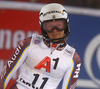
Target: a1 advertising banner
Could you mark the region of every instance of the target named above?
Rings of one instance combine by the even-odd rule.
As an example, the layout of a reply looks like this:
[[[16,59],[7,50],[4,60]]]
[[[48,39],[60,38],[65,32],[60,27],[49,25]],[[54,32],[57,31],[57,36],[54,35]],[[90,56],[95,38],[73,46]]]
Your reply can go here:
[[[69,45],[70,45],[76,48],[76,50],[80,56],[82,61],[81,71],[80,74],[76,89],[100,89],[100,17],[95,17],[91,16],[81,15],[69,14],[70,21],[69,26],[70,24],[70,29],[71,33],[67,41]],[[14,48],[17,46],[18,42],[26,37],[30,36],[34,33],[39,34],[41,34],[40,30],[39,21],[39,13],[38,11],[12,10],[4,9],[0,9],[0,71],[1,71],[6,62],[10,57],[10,56],[13,52]],[[10,89],[8,88],[14,83],[18,76],[20,72],[20,68],[14,75],[8,85],[6,89]],[[61,89],[61,83],[59,87],[58,89]]]

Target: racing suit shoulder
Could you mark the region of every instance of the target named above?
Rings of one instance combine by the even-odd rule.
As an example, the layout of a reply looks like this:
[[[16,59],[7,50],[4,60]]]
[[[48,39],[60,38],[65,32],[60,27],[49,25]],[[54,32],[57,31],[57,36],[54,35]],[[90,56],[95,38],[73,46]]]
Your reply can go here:
[[[74,59],[77,63],[81,63],[81,61],[80,57],[76,51],[75,52],[73,57]]]
[[[9,81],[14,74],[17,70],[23,63],[24,62],[27,55],[27,51],[30,44],[31,38],[32,37],[29,37],[19,42],[17,46],[14,50],[14,51],[6,64],[3,68],[0,74],[0,89],[5,89]]]

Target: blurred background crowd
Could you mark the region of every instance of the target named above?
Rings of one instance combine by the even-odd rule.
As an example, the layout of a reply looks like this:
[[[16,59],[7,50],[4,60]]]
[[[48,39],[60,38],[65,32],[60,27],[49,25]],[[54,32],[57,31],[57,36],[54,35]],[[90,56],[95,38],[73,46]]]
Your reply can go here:
[[[55,2],[59,3],[63,5],[76,6],[80,7],[93,8],[99,9],[100,7],[100,0],[0,0],[1,1],[18,1],[25,2],[38,3],[43,3],[47,4],[48,3],[52,3],[53,2],[54,3]]]

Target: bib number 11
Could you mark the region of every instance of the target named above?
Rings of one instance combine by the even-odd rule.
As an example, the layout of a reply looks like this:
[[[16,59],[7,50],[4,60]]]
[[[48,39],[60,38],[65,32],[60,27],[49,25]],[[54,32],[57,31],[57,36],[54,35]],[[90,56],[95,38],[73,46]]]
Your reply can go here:
[[[32,84],[33,89],[43,89],[43,88],[48,80],[48,78],[46,77],[42,78],[43,81],[41,85],[39,86],[41,87],[35,87],[36,82],[38,81],[39,75],[40,74],[33,74],[33,76],[35,76],[33,81]]]

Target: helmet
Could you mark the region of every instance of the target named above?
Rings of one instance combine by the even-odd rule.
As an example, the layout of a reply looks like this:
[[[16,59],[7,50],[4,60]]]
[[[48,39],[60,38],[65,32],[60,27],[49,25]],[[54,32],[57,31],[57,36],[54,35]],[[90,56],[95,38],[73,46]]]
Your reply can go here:
[[[69,27],[69,20],[68,15],[66,10],[61,4],[55,3],[50,3],[52,4],[48,4],[44,6],[43,6],[39,14],[39,21],[41,29],[42,34],[45,40],[52,42],[54,42],[54,40],[60,40],[58,42],[63,40],[64,39],[69,36],[70,32]],[[42,25],[44,21],[50,21],[58,20],[62,19],[66,20],[66,25],[67,25],[65,30],[64,28],[65,32],[65,36],[61,38],[55,39],[51,39],[47,36],[47,32],[43,30],[43,26]]]

